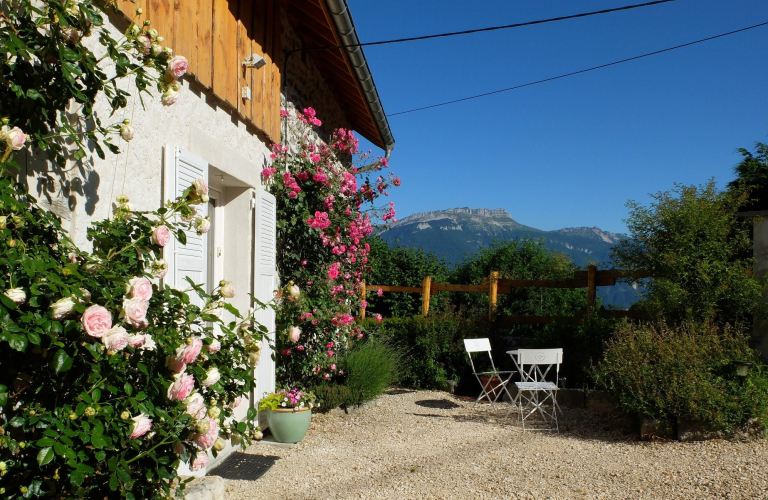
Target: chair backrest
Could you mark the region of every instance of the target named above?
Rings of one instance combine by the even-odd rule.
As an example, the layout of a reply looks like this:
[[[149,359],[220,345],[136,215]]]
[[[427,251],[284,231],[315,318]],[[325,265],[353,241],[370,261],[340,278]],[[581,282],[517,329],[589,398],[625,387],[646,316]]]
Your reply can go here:
[[[477,339],[464,339],[465,348],[468,353],[473,352],[479,352],[483,351],[487,352],[491,351],[490,343],[488,338],[479,338]]]
[[[562,348],[556,348],[554,349],[518,349],[518,362],[521,372],[521,378],[523,382],[542,382],[546,380],[548,374],[553,366],[555,369],[555,384],[559,384],[559,367],[562,362],[563,352]]]

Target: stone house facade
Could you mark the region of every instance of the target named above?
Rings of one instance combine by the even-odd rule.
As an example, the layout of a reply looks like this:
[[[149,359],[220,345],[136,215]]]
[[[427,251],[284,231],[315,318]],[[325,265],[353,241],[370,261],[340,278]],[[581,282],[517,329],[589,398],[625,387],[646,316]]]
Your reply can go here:
[[[165,249],[170,271],[164,282],[182,289],[185,275],[211,288],[223,278],[233,282],[238,293],[232,303],[243,311],[251,307],[249,292],[267,303],[279,283],[275,268],[275,203],[261,184],[261,170],[270,163],[271,144],[281,140],[281,108],[314,106],[324,123],[324,135],[337,127],[351,128],[388,152],[395,145],[368,69],[360,67],[361,48],[335,48],[312,51],[306,48],[346,45],[357,38],[344,0],[306,0],[302,2],[273,0],[117,0],[122,13],[110,16],[110,28],[117,36],[127,28],[138,7],[176,53],[186,57],[190,64],[178,102],[169,108],[161,105],[159,97],[144,99],[144,107],[137,98],[109,122],[130,118],[137,135],[130,143],[119,142],[122,154],[99,159],[95,154],[63,170],[49,163],[42,152],[33,152],[17,158],[30,191],[40,203],[62,217],[66,229],[81,248],[89,248],[85,233],[91,221],[110,218],[114,199],[125,193],[136,210],[154,210],[183,191],[196,177],[208,179],[211,202],[204,208],[211,219],[211,231],[202,237],[190,232],[187,245],[170,245]],[[274,390],[274,361],[265,355],[256,369],[257,384],[250,405],[265,392]],[[274,316],[266,310],[257,319],[274,331]],[[243,61],[252,54],[266,64],[258,68],[243,66]],[[98,108],[106,123],[109,109],[103,101]],[[241,405],[243,419],[248,405]]]

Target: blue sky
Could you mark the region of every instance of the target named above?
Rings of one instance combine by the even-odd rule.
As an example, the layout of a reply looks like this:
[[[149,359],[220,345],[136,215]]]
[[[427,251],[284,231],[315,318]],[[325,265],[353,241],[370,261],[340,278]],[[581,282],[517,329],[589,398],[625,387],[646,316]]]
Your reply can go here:
[[[733,178],[732,168],[742,158],[735,150],[768,139],[768,66],[765,62],[768,32],[768,25],[735,35],[581,75],[497,95],[388,119],[397,142],[390,164],[404,184],[390,193],[400,218],[415,212],[460,207],[504,208],[520,223],[547,230],[577,226],[596,226],[609,231],[624,232],[627,199],[648,203],[650,193],[672,189],[675,183],[702,184],[713,176],[721,187]],[[768,21],[768,3],[764,0],[679,0],[672,3],[587,18],[465,36],[364,48],[386,111],[390,113],[499,89],[598,65]],[[643,1],[506,0],[469,2],[453,0],[348,0],[360,39],[365,42],[522,22],[639,3]]]

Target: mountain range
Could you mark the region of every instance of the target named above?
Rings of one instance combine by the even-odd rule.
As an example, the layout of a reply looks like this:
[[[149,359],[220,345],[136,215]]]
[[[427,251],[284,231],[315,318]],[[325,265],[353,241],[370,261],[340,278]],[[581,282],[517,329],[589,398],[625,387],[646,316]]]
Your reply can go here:
[[[593,263],[602,268],[612,267],[610,263],[610,249],[628,235],[608,232],[595,227],[580,227],[546,231],[519,224],[505,209],[474,209],[465,207],[418,213],[406,217],[393,224],[389,229],[381,233],[382,238],[389,243],[407,247],[419,248],[443,258],[451,266],[458,264],[464,257],[473,255],[482,248],[490,246],[494,240],[502,241],[528,238],[536,240],[543,240],[546,247],[568,256],[581,268]],[[637,299],[637,293],[630,285],[620,284],[613,287],[600,287],[599,292],[604,304],[619,308],[627,307]]]

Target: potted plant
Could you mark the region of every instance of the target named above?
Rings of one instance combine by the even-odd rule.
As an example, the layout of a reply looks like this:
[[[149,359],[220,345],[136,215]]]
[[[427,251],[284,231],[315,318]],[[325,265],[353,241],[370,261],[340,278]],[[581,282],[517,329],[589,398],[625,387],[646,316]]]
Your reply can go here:
[[[317,405],[315,396],[310,392],[303,392],[296,388],[289,390],[282,389],[265,396],[259,403],[259,410],[266,412],[267,423],[276,441],[286,443],[293,443],[301,441],[309,428],[311,421],[311,409]]]

